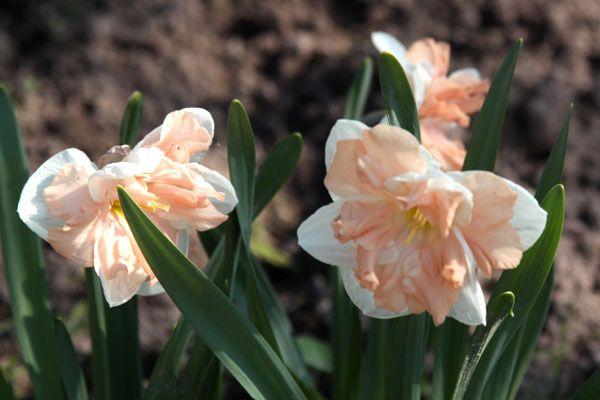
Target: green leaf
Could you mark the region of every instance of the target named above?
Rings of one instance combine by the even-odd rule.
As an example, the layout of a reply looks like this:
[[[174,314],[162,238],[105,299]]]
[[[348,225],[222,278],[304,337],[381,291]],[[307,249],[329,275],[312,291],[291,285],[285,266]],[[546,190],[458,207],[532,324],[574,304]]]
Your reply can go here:
[[[513,310],[515,303],[515,295],[511,292],[505,292],[497,296],[493,297],[488,304],[487,311],[486,326],[481,325],[476,328],[475,332],[468,342],[466,355],[461,368],[453,396],[453,399],[463,399],[474,371],[481,357],[492,338],[500,326],[508,316],[514,316]]]
[[[193,334],[193,328],[186,318],[182,316],[176,324],[170,337],[167,343],[161,352],[155,365],[146,390],[143,395],[143,400],[158,400],[168,398],[176,398],[178,393],[177,380],[182,357]]]
[[[198,399],[205,400],[220,399],[222,390],[222,368],[218,360],[207,346],[198,338],[197,338],[191,352],[188,363],[185,369],[180,391],[180,398],[185,399]]]
[[[67,400],[87,400],[87,389],[77,354],[75,350],[69,334],[63,323],[59,320],[55,318],[55,323],[56,345],[58,350],[60,374]]]
[[[296,341],[301,352],[303,358],[308,366],[320,372],[331,373],[333,369],[332,360],[332,354],[330,346],[325,342],[323,341],[308,335],[301,335],[296,338]]]
[[[499,397],[515,398],[525,373],[546,319],[547,312],[550,305],[553,283],[554,267],[552,269],[541,292],[536,299],[534,304],[525,321],[511,341],[499,361],[496,369],[503,373],[494,373],[489,379],[486,385],[486,390],[497,393]],[[542,201],[552,187],[562,181],[570,121],[572,114],[572,104],[571,104],[559,135],[554,145],[543,172],[535,196],[538,201]]]
[[[119,198],[129,225],[138,245],[160,282],[175,304],[194,327],[198,335],[205,344],[209,346],[224,365],[252,397],[268,399],[275,398],[301,399],[305,397],[292,377],[266,341],[217,287],[207,278],[205,274],[190,262],[164,234],[152,224],[150,220],[123,189],[118,188]]]
[[[252,222],[254,211],[253,205],[255,176],[255,148],[253,134],[250,122],[247,114],[241,103],[237,100],[233,100],[230,104],[227,123],[228,145],[228,160],[231,182],[236,192],[238,198],[237,213],[241,231],[242,238],[247,247],[250,245],[250,227]]]
[[[10,303],[17,335],[23,358],[32,382],[34,396],[38,399],[62,399],[63,395],[60,381],[57,350],[55,346],[53,318],[50,309],[49,291],[40,244],[38,237],[23,224],[17,214],[17,205],[22,188],[29,177],[27,162],[21,138],[18,124],[8,92],[4,86],[0,84],[0,232],[6,278],[10,294]]]
[[[333,400],[356,399],[359,393],[359,387],[361,372],[362,351],[357,350],[363,348],[362,343],[363,336],[358,311],[346,294],[338,267],[331,268],[330,278],[332,290],[332,318],[330,338],[333,356]]]
[[[551,271],[545,282],[543,287],[528,315],[523,325],[519,328],[518,337],[520,337],[520,342],[517,348],[518,352],[513,374],[509,388],[510,388],[508,398],[512,399],[516,398],[517,393],[527,370],[527,368],[535,350],[538,339],[541,333],[547,317],[551,301],[551,294],[554,287],[554,266]],[[513,338],[506,351],[516,345],[515,338]],[[502,358],[499,363],[502,365]]]
[[[362,363],[360,382],[360,387],[359,400],[382,400],[386,399],[386,375],[387,371],[386,358],[386,352],[391,352],[393,349],[386,348],[388,335],[386,320],[374,319],[370,319],[370,328],[367,335],[368,339],[366,353]]]
[[[420,132],[418,114],[411,87],[404,71],[398,60],[390,52],[381,52],[379,59],[379,75],[381,90],[385,103],[388,119],[394,124],[398,123],[400,127],[410,132],[420,141]]]
[[[361,67],[354,77],[348,93],[346,97],[346,101],[344,109],[344,118],[359,120],[362,117],[370,90],[372,81],[373,69],[373,64],[370,57],[366,57],[363,62]]]
[[[14,394],[12,388],[10,384],[6,379],[2,371],[0,369],[0,397],[1,399],[10,400],[15,400]]]
[[[465,398],[478,399],[502,354],[527,317],[551,270],[558,243],[561,237],[564,219],[564,189],[561,185],[557,185],[548,193],[541,206],[549,213],[545,229],[540,238],[531,248],[524,253],[520,265],[515,269],[504,271],[494,288],[493,298],[504,292],[509,291],[513,292],[516,298],[514,310],[516,316],[505,322],[496,333],[473,374],[470,385]]]
[[[572,398],[572,400],[589,400],[598,399],[600,396],[600,369],[597,369],[592,375],[591,377],[587,379],[585,383],[581,386],[577,392]]]
[[[303,145],[302,137],[299,133],[295,133],[280,141],[269,154],[258,170],[256,177],[254,197],[254,204],[253,219],[257,216],[278,192],[286,181],[290,178],[300,158]]]
[[[565,158],[569,132],[569,128],[573,110],[573,103],[569,107],[568,111],[558,138],[554,144],[539,181],[535,196],[539,203],[541,202],[551,189],[556,185],[562,182]]]
[[[110,373],[111,368],[110,366],[108,345],[106,316],[104,302],[104,297],[100,281],[93,268],[85,268],[86,287],[87,291],[90,338],[91,336],[92,354],[91,358],[92,368],[92,379],[93,399],[105,400],[110,399],[111,394]]]
[[[139,91],[135,91],[130,97],[127,102],[120,129],[120,144],[125,145],[126,144],[132,146],[135,144],[140,128],[143,112],[143,96]]]
[[[425,361],[425,356],[427,349],[427,342],[430,319],[426,312],[419,315],[410,315],[389,320],[385,320],[384,323],[389,331],[388,340],[389,347],[385,354],[386,358],[387,392],[386,399],[410,399],[417,400],[421,399],[420,390],[420,383]]]
[[[467,341],[469,337],[469,326],[463,324],[451,318],[447,318],[442,326],[435,329],[435,355],[433,377],[433,399],[450,399],[454,391],[460,370],[466,351]]]
[[[499,147],[508,101],[513,75],[517,60],[522,47],[523,42],[520,38],[506,56],[495,77],[491,84],[489,91],[482,108],[474,123],[473,134],[468,145],[463,170],[482,170],[493,171]]]

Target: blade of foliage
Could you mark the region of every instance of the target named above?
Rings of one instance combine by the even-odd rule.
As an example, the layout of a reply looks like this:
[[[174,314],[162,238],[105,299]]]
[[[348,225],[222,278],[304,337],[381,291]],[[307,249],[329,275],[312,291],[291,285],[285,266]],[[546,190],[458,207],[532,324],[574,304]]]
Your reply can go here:
[[[425,361],[425,357],[430,320],[426,312],[419,315],[410,315],[389,320],[385,320],[384,323],[389,331],[388,336],[386,356],[386,399],[410,399],[417,400],[421,398],[420,392],[421,388],[420,383]]]
[[[205,274],[190,262],[165,235],[160,232],[123,189],[118,188],[119,196],[127,220],[136,241],[157,277],[175,304],[189,320],[204,343],[210,347],[223,364],[252,397],[267,399],[276,398],[303,399],[304,395],[283,364],[265,340],[218,288],[207,278]]]
[[[301,335],[295,338],[303,358],[308,366],[314,369],[322,372],[331,373],[333,368],[332,361],[332,354],[330,346],[325,342],[314,337],[306,335]]]
[[[280,141],[269,154],[258,170],[256,177],[254,197],[254,204],[253,219],[257,216],[271,200],[289,178],[292,174],[300,158],[303,145],[302,137],[299,133],[295,133]]]
[[[338,268],[331,268],[330,279],[332,287],[332,319],[330,335],[333,357],[333,400],[357,399],[359,391],[359,385],[361,373],[362,347],[363,336],[357,309],[347,296]]]
[[[23,224],[17,213],[17,205],[22,188],[29,176],[27,162],[18,124],[8,92],[4,86],[0,84],[0,232],[6,278],[10,294],[10,302],[13,318],[22,356],[32,381],[33,393],[37,399],[59,399],[63,398],[59,374],[57,352],[54,340],[54,324],[50,309],[49,292],[40,244],[38,237]]]
[[[143,112],[143,96],[139,91],[135,91],[130,97],[126,105],[120,128],[120,144],[124,145],[125,144],[132,146],[135,144],[140,128]]]
[[[55,319],[55,323],[56,345],[58,350],[60,374],[67,400],[87,400],[88,396],[84,376],[80,367],[79,360],[68,332],[61,320]]]
[[[545,321],[550,302],[550,298],[553,285],[553,269],[544,282],[543,288],[534,303],[524,322],[517,333],[511,340],[504,353],[499,360],[494,374],[490,376],[486,385],[486,392],[493,393],[497,398],[515,397],[523,378]],[[561,182],[563,173],[569,129],[570,120],[572,116],[572,105],[570,105],[560,133],[554,145],[543,172],[541,176],[535,196],[538,201],[542,201],[552,187]]]
[[[260,308],[264,318],[269,327],[276,345],[274,348],[280,354],[283,361],[305,385],[314,386],[312,378],[304,363],[300,350],[292,334],[292,326],[288,317],[278,299],[277,294],[265,272],[264,269],[254,257],[247,257],[244,269],[248,275],[248,280],[252,279],[254,282],[249,282],[250,286],[254,286],[256,290],[252,297],[250,294],[251,290],[247,290],[248,302],[250,305],[250,297],[256,298],[254,307]]]
[[[443,325],[435,329],[435,355],[433,377],[433,399],[448,399],[452,396],[466,351],[467,342],[469,335],[469,327],[451,318],[447,318]]]
[[[142,380],[141,357],[139,345],[137,296],[117,307],[111,308],[104,302],[106,313],[108,347],[110,366],[112,398],[121,398],[132,400],[141,398],[142,390]]]
[[[491,84],[489,91],[482,108],[474,123],[473,134],[469,142],[466,156],[462,170],[482,170],[493,171],[500,142],[503,127],[504,119],[506,113],[510,89],[514,71],[519,54],[521,50],[523,41],[519,39],[506,56]]]
[[[544,284],[543,288],[530,311],[524,324],[519,329],[518,334],[521,338],[518,348],[518,352],[513,374],[510,384],[508,398],[512,399],[516,398],[517,393],[525,375],[527,368],[535,350],[537,342],[546,321],[551,301],[551,294],[554,287],[554,266]],[[514,337],[507,348],[506,353],[515,343]],[[500,360],[501,365],[503,360]]]
[[[185,369],[180,391],[181,398],[188,399],[220,399],[222,390],[222,368],[218,360],[207,346],[198,338],[197,338],[192,349],[188,362]]]
[[[182,357],[193,334],[193,328],[186,318],[182,316],[176,324],[170,337],[167,343],[161,352],[155,365],[146,390],[143,396],[143,400],[157,400],[167,398],[176,398],[177,394],[177,378]]]
[[[597,369],[592,375],[591,377],[587,379],[585,383],[581,386],[577,392],[572,398],[572,400],[589,400],[596,399],[600,398],[600,369]]]
[[[107,333],[107,326],[103,292],[100,281],[93,268],[86,268],[85,272],[88,307],[90,338],[91,336],[92,353],[91,357],[92,365],[92,378],[93,398],[102,400],[109,399],[111,394],[110,373],[110,366]]]
[[[561,185],[557,185],[548,193],[541,206],[549,213],[545,229],[539,240],[523,255],[520,265],[515,269],[504,271],[494,288],[493,298],[504,292],[509,291],[513,292],[516,298],[514,310],[516,316],[505,322],[495,334],[488,349],[483,355],[474,373],[465,397],[472,399],[479,398],[484,387],[499,359],[509,343],[527,317],[550,272],[562,231],[564,218],[564,189]]]
[[[453,399],[462,399],[466,391],[474,371],[481,357],[492,338],[500,326],[508,316],[514,316],[513,310],[515,303],[515,295],[511,292],[505,292],[495,297],[488,303],[487,310],[486,326],[481,325],[476,328],[475,332],[468,342],[466,355],[461,368],[453,396]]]
[[[250,228],[254,211],[253,206],[255,175],[255,148],[253,134],[250,122],[247,114],[241,103],[237,100],[233,100],[230,104],[227,123],[228,147],[228,160],[231,182],[236,192],[238,199],[238,204],[236,208],[241,231],[241,236],[247,247],[250,243]]]
[[[9,400],[13,400],[15,399],[13,391],[11,384],[7,381],[2,371],[0,369],[0,398],[3,399]]]
[[[372,81],[373,69],[373,63],[370,57],[366,57],[363,61],[360,70],[356,73],[354,77],[348,93],[346,97],[346,101],[344,109],[344,117],[348,119],[353,119],[358,120],[363,115],[366,103],[370,90]]]
[[[411,87],[404,71],[400,63],[391,53],[383,52],[379,58],[379,75],[381,90],[386,106],[386,110],[389,120],[393,122],[397,119],[399,126],[410,132],[420,141],[420,130],[417,110]]]
[[[535,196],[540,203],[552,188],[556,185],[562,182],[563,173],[569,132],[569,128],[573,110],[573,106],[572,103],[569,107],[567,114],[558,138],[554,144],[539,181]]]
[[[359,400],[382,400],[386,399],[386,360],[386,352],[392,351],[386,347],[388,332],[385,320],[374,319],[370,319],[370,328],[367,336],[368,338],[367,347],[361,370]]]

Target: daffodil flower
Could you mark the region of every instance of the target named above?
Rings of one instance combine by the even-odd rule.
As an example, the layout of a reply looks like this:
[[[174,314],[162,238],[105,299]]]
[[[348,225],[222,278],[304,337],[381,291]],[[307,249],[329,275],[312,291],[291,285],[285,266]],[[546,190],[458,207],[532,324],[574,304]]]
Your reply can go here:
[[[162,125],[152,131],[131,151],[128,146],[114,146],[94,164],[82,151],[73,148],[62,151],[49,159],[31,176],[24,186],[18,206],[18,213],[26,225],[47,242],[59,253],[79,266],[92,267],[100,278],[106,300],[111,307],[123,304],[136,294],[151,295],[164,291],[135,242],[123,213],[116,190],[119,185],[124,187],[136,202],[171,240],[186,252],[189,230],[203,231],[216,227],[227,219],[227,215],[236,205],[237,199],[232,185],[224,176],[198,163],[211,144],[213,138],[214,122],[209,112],[200,108],[190,108],[168,113]]]
[[[418,110],[421,127],[422,144],[439,160],[444,170],[460,170],[466,154],[465,146],[460,139],[463,128],[470,124],[470,116],[480,110],[489,87],[488,81],[482,78],[475,68],[464,68],[449,74],[450,52],[449,44],[428,38],[416,41],[407,50],[402,43],[392,36],[384,32],[373,32],[371,36],[374,46],[381,52],[387,51],[396,57],[405,70],[413,91]]]
[[[445,172],[424,147],[407,131],[386,124],[370,128],[358,121],[340,120],[334,125],[326,144],[325,156],[327,173],[325,183],[333,202],[319,209],[298,228],[299,245],[319,261],[339,267],[347,293],[364,314],[378,318],[388,318],[427,311],[438,326],[448,316],[470,325],[484,324],[486,315],[485,301],[477,276],[477,270],[489,277],[493,271],[514,268],[518,265],[524,251],[533,245],[542,233],[546,222],[546,213],[523,187],[491,173],[482,171]]]

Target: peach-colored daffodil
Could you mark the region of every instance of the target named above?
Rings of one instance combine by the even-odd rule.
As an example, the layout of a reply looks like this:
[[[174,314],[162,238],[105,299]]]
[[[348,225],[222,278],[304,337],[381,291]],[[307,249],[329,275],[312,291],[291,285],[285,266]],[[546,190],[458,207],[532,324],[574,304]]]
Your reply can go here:
[[[448,315],[470,326],[485,323],[485,301],[477,276],[477,270],[490,277],[492,271],[516,268],[524,251],[533,245],[542,233],[546,220],[546,213],[526,190],[510,181],[485,171],[445,172],[424,147],[408,131],[388,125],[380,125],[370,128],[358,121],[339,120],[333,128],[326,144],[326,169],[325,184],[334,202],[319,209],[298,228],[299,245],[318,260],[340,268],[347,294],[365,315],[380,318],[388,318],[427,311],[438,326]]]
[[[480,110],[489,88],[488,81],[481,78],[479,72],[473,68],[464,68],[449,74],[450,50],[449,44],[428,38],[416,41],[407,49],[394,37],[384,32],[374,32],[371,37],[374,45],[380,52],[387,51],[394,55],[404,68],[414,93],[419,115],[423,145],[438,159],[444,170],[460,170],[466,153],[463,143],[455,134],[470,124],[470,116]]]
[[[212,144],[214,125],[210,112],[200,108],[189,108],[169,113],[162,125],[152,131],[131,151],[128,146],[114,146],[94,164],[81,150],[67,149],[53,156],[35,171],[24,186],[18,206],[18,213],[24,222],[59,253],[79,266],[92,267],[100,278],[106,300],[110,306],[121,305],[136,294],[147,295],[160,294],[163,290],[134,240],[120,205],[116,189],[120,184],[168,237],[182,249],[187,252],[188,230],[208,230],[225,221],[237,202],[233,186],[224,176],[197,163]]]

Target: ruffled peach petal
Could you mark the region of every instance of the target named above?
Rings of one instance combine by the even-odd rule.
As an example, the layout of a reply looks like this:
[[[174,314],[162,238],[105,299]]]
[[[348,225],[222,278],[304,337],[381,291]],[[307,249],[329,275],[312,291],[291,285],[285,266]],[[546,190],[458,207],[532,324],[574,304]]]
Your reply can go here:
[[[359,175],[357,166],[359,157],[367,153],[361,140],[341,140],[337,142],[337,149],[329,170],[325,178],[324,183],[329,192],[341,197],[345,197],[360,194],[375,193],[375,191],[368,183],[363,181]]]
[[[212,133],[199,123],[193,113],[185,110],[180,110],[168,114],[160,129],[160,136],[156,142],[150,144],[148,146],[157,147],[163,151],[166,156],[177,162],[186,163],[190,161],[191,156],[197,153],[204,152],[208,149],[212,142]]]
[[[426,118],[420,122],[421,132],[421,138],[422,144],[440,164],[444,171],[457,171],[461,170],[466,154],[466,149],[462,141],[456,137],[455,131],[458,129],[455,124],[443,122],[442,121]]]
[[[415,41],[409,48],[406,54],[408,61],[414,64],[421,62],[426,62],[433,66],[437,76],[444,76],[448,74],[450,55],[450,47],[448,43],[434,40],[430,38]]]
[[[507,184],[505,180],[491,173],[482,171],[474,171],[469,173],[455,174],[460,183],[470,189],[473,194],[473,201],[472,220],[467,226],[461,227],[461,231],[473,253],[476,263],[486,276],[491,276],[493,270],[514,268],[519,264],[523,251],[523,246],[516,231],[510,222],[514,214],[513,208],[517,198],[515,191]]]
[[[90,219],[87,223],[82,223],[78,225],[71,225],[60,228],[49,228],[47,240],[55,251],[79,266],[89,267],[94,265],[94,242],[97,232],[98,218]]]

